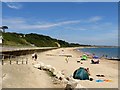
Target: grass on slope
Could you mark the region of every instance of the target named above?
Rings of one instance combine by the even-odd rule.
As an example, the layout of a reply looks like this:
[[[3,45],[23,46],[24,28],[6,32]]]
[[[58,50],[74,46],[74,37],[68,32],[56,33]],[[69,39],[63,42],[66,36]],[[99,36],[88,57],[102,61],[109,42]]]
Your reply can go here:
[[[17,46],[30,46],[45,47],[58,47],[56,46],[65,47],[71,47],[80,46],[80,44],[69,43],[65,41],[61,40],[59,40],[52,38],[48,36],[31,33],[32,34],[25,34],[15,33],[5,32],[7,33],[2,33],[3,39],[3,45],[8,45],[12,46],[10,45]]]
[[[22,36],[20,34],[12,33],[2,33],[3,39],[4,37],[3,41],[3,45],[16,45],[14,46],[18,45],[16,46],[25,45],[30,45],[26,40],[19,36]]]

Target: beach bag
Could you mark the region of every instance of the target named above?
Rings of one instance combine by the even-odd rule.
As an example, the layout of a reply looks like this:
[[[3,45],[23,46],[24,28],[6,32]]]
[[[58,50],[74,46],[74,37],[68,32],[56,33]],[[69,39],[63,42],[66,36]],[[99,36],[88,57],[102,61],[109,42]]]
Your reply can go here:
[[[75,70],[75,72],[73,74],[73,78],[76,79],[85,80],[89,80],[89,74],[88,73],[84,68],[80,67],[79,69]]]

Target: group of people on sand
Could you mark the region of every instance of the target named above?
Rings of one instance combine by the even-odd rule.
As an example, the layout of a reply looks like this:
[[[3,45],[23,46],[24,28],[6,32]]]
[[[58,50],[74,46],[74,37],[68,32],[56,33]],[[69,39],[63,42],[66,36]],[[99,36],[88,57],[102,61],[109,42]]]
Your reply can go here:
[[[79,56],[81,57],[77,59],[77,63],[79,63],[83,64],[84,63],[80,62],[88,59],[88,57],[92,57],[91,60],[91,64],[99,64],[100,60],[100,58],[94,54],[90,55],[85,53],[81,56]],[[69,61],[69,57],[67,55],[65,58],[65,62],[68,63]],[[63,49],[62,52],[64,52]]]
[[[94,54],[90,57],[92,57],[91,62],[91,64],[99,64],[99,60],[100,58]],[[78,59],[77,62],[84,61],[88,59],[89,55],[87,54],[83,54],[83,55],[79,57],[82,59]]]
[[[73,78],[76,79],[84,80],[88,80],[92,81],[93,79],[90,75],[90,69],[89,68],[81,67],[76,70],[75,71],[73,74]],[[85,53],[81,56],[80,57],[77,61],[77,63],[79,63],[84,64],[80,61],[86,61],[89,57],[91,60],[90,59],[91,64],[99,64],[100,60],[100,58],[94,54],[93,55],[85,54]],[[89,76],[90,76],[90,77],[89,78]]]

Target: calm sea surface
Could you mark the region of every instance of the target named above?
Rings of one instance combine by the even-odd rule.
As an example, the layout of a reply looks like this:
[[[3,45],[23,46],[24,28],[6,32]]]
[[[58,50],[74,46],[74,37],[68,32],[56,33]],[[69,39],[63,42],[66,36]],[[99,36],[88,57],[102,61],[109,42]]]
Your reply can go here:
[[[108,58],[112,58],[112,57],[116,58],[120,58],[120,56],[118,54],[118,48],[85,48],[81,49],[78,49],[78,51],[86,52],[87,53],[94,54],[100,57],[102,56],[106,56],[106,54]]]

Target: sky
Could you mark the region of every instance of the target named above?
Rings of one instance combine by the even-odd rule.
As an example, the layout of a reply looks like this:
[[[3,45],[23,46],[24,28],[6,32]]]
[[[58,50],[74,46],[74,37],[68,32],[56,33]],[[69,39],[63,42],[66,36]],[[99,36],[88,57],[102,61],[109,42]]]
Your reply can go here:
[[[119,0],[2,0],[0,1],[7,2],[119,2]]]
[[[2,2],[2,21],[3,25],[6,25],[10,28],[6,31],[10,32],[27,33],[34,33],[46,35],[50,36],[53,38],[64,40],[71,43],[87,44],[92,45],[118,45],[118,3],[116,2]]]

